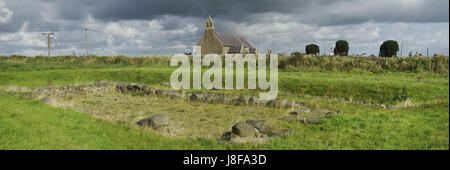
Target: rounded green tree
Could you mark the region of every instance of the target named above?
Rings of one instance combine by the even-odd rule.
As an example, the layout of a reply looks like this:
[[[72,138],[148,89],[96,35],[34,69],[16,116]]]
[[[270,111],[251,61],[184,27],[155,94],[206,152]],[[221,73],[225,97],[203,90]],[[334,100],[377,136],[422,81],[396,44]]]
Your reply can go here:
[[[380,47],[380,49],[379,56],[382,57],[392,57],[392,56],[396,57],[399,49],[399,45],[398,45],[397,41],[392,40],[388,40],[384,42],[383,43]]]
[[[348,55],[349,47],[349,45],[347,41],[343,40],[338,40],[335,45],[335,47],[333,51],[335,55],[346,56]]]
[[[315,55],[321,54],[320,53],[320,49],[318,45],[314,44],[310,44],[305,47],[306,54]]]

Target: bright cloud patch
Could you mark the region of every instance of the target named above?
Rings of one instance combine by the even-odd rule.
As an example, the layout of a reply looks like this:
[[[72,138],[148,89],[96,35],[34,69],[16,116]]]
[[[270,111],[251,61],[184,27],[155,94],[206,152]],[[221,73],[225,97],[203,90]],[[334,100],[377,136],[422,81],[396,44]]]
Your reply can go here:
[[[9,10],[11,9],[6,8],[5,3],[1,0],[0,1],[0,24],[2,23],[6,23],[10,22],[13,15],[13,11]]]

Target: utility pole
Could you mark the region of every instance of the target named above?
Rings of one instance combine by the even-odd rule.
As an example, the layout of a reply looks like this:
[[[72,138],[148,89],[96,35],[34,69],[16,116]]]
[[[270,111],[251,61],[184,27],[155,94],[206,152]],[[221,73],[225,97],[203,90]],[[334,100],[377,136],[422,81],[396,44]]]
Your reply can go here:
[[[427,48],[427,58],[429,53],[429,48]]]
[[[48,52],[48,57],[50,57],[51,53],[50,55],[50,50],[52,43],[51,44],[51,39],[53,39],[53,37],[51,37],[55,34],[51,32],[49,33],[42,33],[42,35],[47,37]]]
[[[86,48],[86,56],[88,56],[88,37],[87,32],[88,28],[84,28],[85,32]]]
[[[403,45],[403,41],[401,44],[400,52],[400,56],[402,56]]]

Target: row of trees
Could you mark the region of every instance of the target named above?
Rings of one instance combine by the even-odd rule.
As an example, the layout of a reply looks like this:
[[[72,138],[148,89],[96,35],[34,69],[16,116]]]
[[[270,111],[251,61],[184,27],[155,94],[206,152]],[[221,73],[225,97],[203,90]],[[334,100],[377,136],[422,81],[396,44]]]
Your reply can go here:
[[[399,49],[398,43],[396,41],[392,40],[386,40],[380,47],[379,56],[382,57],[396,57]],[[343,40],[338,40],[335,45],[335,47],[333,51],[334,55],[345,56],[349,55],[348,54],[349,49],[349,45],[347,41]],[[318,45],[314,44],[310,44],[305,47],[305,50],[306,54],[316,55],[320,54],[320,48]]]

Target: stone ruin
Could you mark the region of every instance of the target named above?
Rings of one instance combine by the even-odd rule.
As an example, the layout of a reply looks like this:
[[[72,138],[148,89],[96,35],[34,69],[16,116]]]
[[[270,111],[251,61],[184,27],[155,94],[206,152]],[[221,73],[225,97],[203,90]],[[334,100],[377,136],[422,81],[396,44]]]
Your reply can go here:
[[[66,98],[77,96],[83,96],[96,95],[114,92],[125,94],[141,95],[148,96],[168,97],[171,99],[178,99],[214,104],[250,105],[257,106],[263,106],[276,108],[297,109],[307,109],[305,107],[306,103],[292,100],[259,100],[259,98],[255,96],[225,94],[213,93],[187,93],[182,90],[174,91],[176,90],[168,90],[156,88],[143,84],[139,84],[118,82],[98,81],[97,83],[80,85],[70,85],[46,87],[42,87],[36,90],[32,90],[32,93],[26,95],[31,95],[32,98],[42,99],[43,97]],[[161,83],[162,86],[167,86],[167,83]],[[390,106],[386,107],[385,104],[383,108],[391,108]]]
[[[194,102],[200,102],[214,104],[224,104],[245,105],[264,106],[278,108],[295,108],[301,106],[303,106],[307,103],[287,100],[259,100],[259,98],[255,96],[251,96],[241,95],[240,96],[227,94],[209,93],[187,93],[182,90],[177,91],[154,88],[146,85],[131,84],[119,82],[115,84],[115,89],[118,93],[129,94],[142,95],[151,96],[168,97],[172,99],[179,99],[188,100]]]
[[[98,95],[110,93],[114,93],[149,96],[166,97],[175,100],[186,100],[194,102],[199,102],[217,104],[245,105],[266,107],[279,108],[284,108],[292,110],[284,120],[309,124],[313,124],[320,123],[322,119],[330,115],[341,114],[343,111],[333,111],[326,109],[313,110],[305,107],[306,103],[290,100],[274,100],[264,101],[255,96],[238,95],[211,93],[187,93],[181,89],[177,91],[154,88],[147,85],[130,83],[101,81],[92,84],[45,87],[31,90],[31,93],[25,94],[30,97],[38,99],[45,103],[53,106],[57,106],[56,98],[68,98],[76,96],[81,96]],[[288,135],[293,133],[289,130],[274,130],[264,126],[265,120],[247,120],[239,122],[232,127],[230,132],[223,134],[221,140],[236,143],[261,143]],[[157,114],[141,120],[135,123],[142,127],[150,127],[157,130],[170,124],[168,115],[161,114]],[[160,85],[166,86],[164,83]]]
[[[291,135],[293,131],[287,130],[274,130],[264,126],[265,121],[263,120],[245,120],[247,121],[240,122],[232,126],[232,130],[233,131],[224,133],[222,137],[222,141],[228,141],[234,143],[256,143],[261,144],[266,142],[270,140],[286,136],[287,135]]]
[[[109,82],[105,81],[98,81],[98,82],[94,84],[74,85],[54,86],[50,87],[42,87],[38,89],[33,91],[30,95],[30,97],[38,99],[41,99],[45,97],[62,98],[66,98],[78,96],[83,96],[94,95],[103,94],[111,92],[114,86],[114,83]]]

